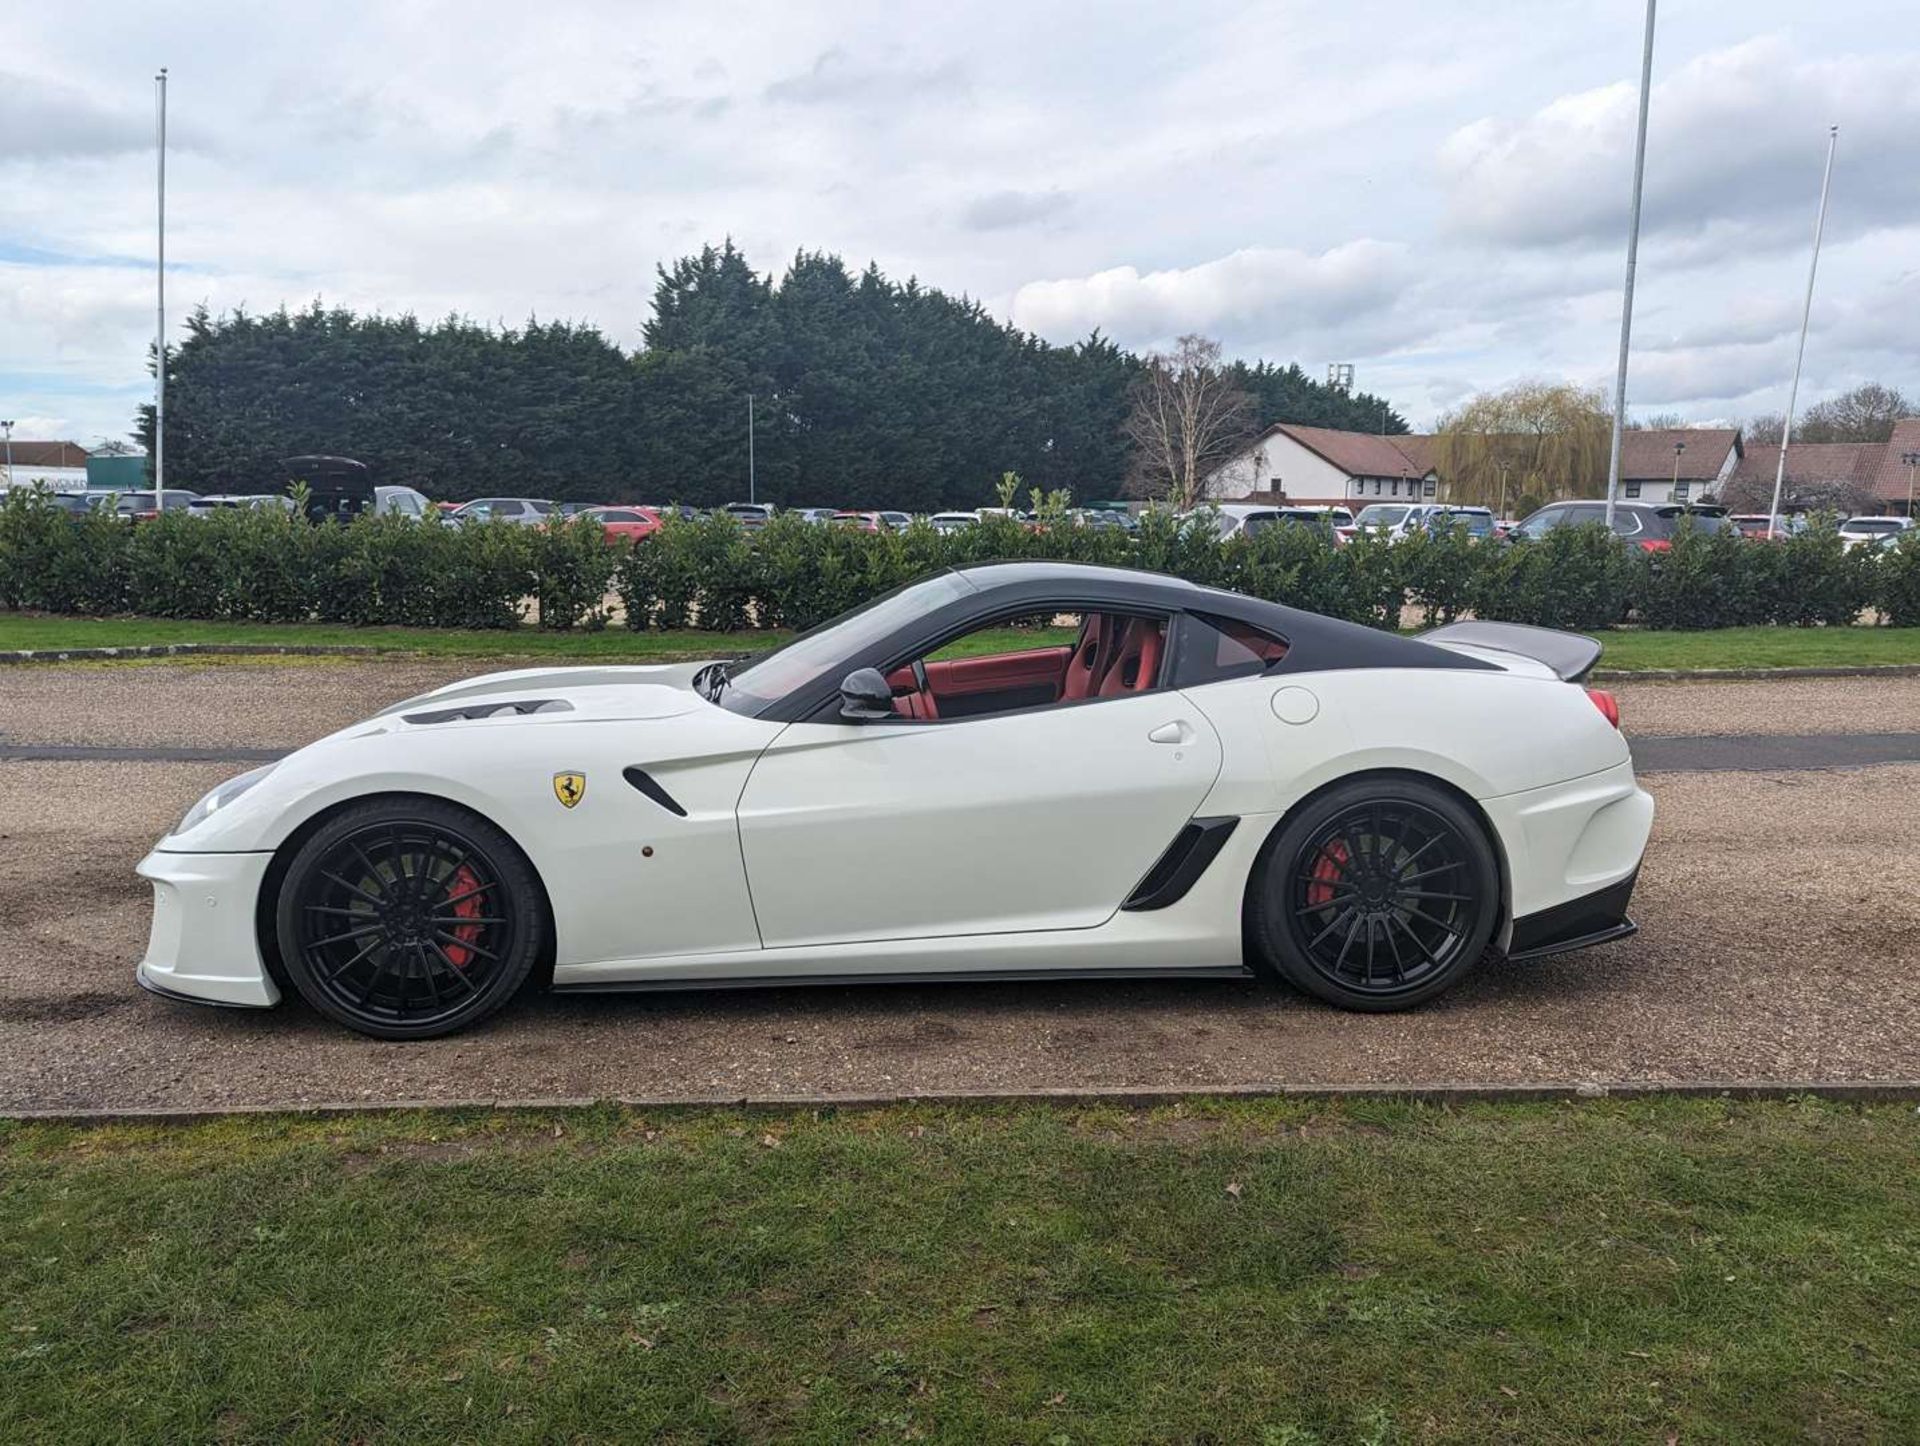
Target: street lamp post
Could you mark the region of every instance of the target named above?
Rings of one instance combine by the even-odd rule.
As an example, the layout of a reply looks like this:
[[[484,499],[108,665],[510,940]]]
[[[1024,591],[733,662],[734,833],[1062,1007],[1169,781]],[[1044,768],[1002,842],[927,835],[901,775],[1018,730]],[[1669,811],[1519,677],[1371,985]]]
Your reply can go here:
[[[1909,468],[1909,487],[1907,501],[1907,517],[1912,518],[1914,511],[1915,487],[1915,476],[1916,468],[1920,468],[1920,451],[1908,451],[1902,454],[1902,462]]]
[[[1605,511],[1605,524],[1612,527],[1620,480],[1620,466],[1627,401],[1626,394],[1638,242],[1640,228],[1657,0],[1647,0],[1645,19],[1629,229],[1614,398]]]
[[[1500,485],[1499,508],[1499,516],[1502,521],[1506,521],[1506,513],[1505,502],[1507,491],[1507,482],[1511,464],[1503,461],[1499,465]]]
[[[7,484],[10,489],[13,481],[13,470],[11,444],[11,436],[14,425],[13,420],[0,420],[0,429],[4,429],[5,437],[5,455]]]
[[[1674,461],[1672,483],[1670,494],[1670,500],[1678,500],[1678,473],[1681,457],[1685,449],[1685,442],[1677,439],[1674,445]]]

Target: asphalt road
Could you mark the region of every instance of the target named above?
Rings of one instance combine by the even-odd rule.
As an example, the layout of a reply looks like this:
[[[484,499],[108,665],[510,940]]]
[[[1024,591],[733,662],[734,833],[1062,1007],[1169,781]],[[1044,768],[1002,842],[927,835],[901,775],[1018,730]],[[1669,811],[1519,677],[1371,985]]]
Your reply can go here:
[[[1901,864],[1920,855],[1920,764],[1810,768],[1795,736],[1817,718],[1859,735],[1911,733],[1920,719],[1920,679],[1835,682],[1810,698],[1803,684],[1628,685],[1617,689],[1628,717],[1738,753],[1737,735],[1773,733],[1759,770],[1650,772],[1660,811],[1634,910],[1643,932],[1617,945],[1529,965],[1493,964],[1437,1004],[1400,1016],[1344,1016],[1276,987],[1196,984],[867,987],[527,999],[479,1029],[445,1041],[389,1046],[345,1033],[294,1006],[263,1014],[199,1009],[145,996],[131,981],[147,928],[147,893],[130,866],[180,809],[235,767],[223,762],[0,758],[0,1109],[137,1108],[571,1096],[726,1097],[937,1091],[1258,1085],[1920,1078],[1920,896],[1900,881]],[[474,666],[375,663],[32,667],[0,671],[0,742],[9,747],[283,749]],[[1798,730],[1751,723],[1795,717]]]

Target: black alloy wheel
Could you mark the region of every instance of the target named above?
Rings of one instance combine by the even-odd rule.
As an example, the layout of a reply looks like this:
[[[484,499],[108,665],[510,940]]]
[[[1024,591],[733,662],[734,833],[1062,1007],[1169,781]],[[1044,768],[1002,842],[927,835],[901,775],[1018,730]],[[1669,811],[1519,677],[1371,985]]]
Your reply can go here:
[[[310,1005],[351,1028],[383,1039],[415,1039],[450,1033],[488,1015],[511,998],[528,976],[545,935],[544,899],[520,850],[496,827],[458,807],[425,799],[382,801],[351,808],[329,820],[302,846],[285,875],[277,910],[278,942],[287,974]]]
[[[1299,987],[1342,1007],[1376,1012],[1411,1007],[1460,981],[1484,954],[1500,913],[1499,872],[1492,848],[1479,821],[1449,793],[1415,779],[1381,778],[1337,786],[1302,810],[1273,839],[1249,892],[1249,919],[1253,938],[1275,971]]]

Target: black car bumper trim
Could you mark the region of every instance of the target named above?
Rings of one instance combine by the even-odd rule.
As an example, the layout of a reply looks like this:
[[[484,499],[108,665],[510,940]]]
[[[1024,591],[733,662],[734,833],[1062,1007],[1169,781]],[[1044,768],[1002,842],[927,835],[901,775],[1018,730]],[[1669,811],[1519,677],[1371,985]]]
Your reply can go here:
[[[1510,960],[1525,961],[1588,947],[1629,936],[1638,930],[1626,913],[1637,878],[1636,872],[1606,888],[1515,920],[1506,954]]]

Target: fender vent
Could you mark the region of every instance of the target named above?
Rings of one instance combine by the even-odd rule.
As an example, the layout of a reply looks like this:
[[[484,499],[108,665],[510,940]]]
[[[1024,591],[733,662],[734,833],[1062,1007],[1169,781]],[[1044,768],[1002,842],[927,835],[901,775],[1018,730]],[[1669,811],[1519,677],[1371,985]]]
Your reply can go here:
[[[1203,874],[1240,821],[1236,816],[1196,818],[1185,825],[1157,862],[1122,905],[1125,911],[1148,911],[1161,909],[1179,901]]]
[[[403,721],[413,725],[430,725],[456,721],[474,720],[499,716],[520,716],[537,713],[572,711],[572,705],[564,700],[522,700],[506,703],[480,703],[430,712],[403,715]]]
[[[623,770],[623,776],[630,785],[670,813],[683,818],[687,816],[685,808],[676,800],[648,773],[636,766],[629,766]]]

